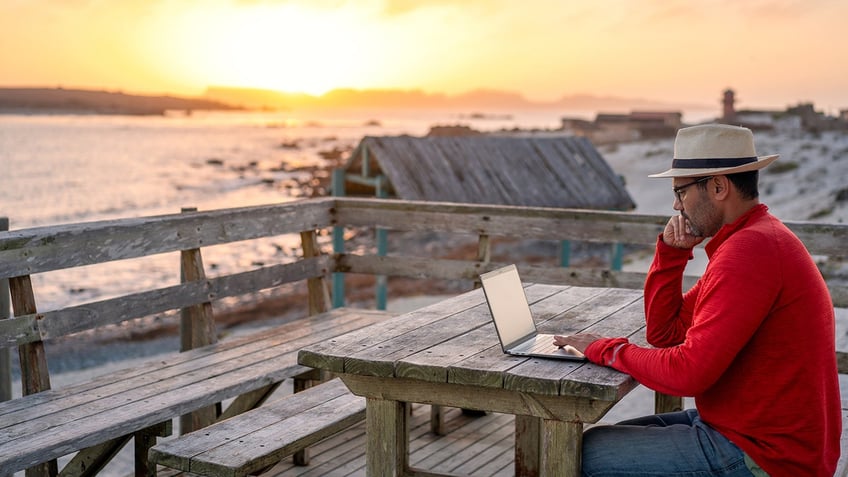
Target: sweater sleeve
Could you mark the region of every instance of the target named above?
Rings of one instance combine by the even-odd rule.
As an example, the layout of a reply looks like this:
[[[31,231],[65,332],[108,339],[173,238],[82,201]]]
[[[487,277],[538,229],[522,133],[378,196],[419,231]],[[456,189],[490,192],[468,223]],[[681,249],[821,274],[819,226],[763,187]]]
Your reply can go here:
[[[696,289],[687,294],[688,300],[682,295],[682,279],[686,264],[693,257],[692,249],[680,249],[665,245],[660,234],[657,242],[655,255],[645,283],[645,310],[647,327],[646,332],[648,342],[657,347],[668,347],[677,345],[683,342],[686,331],[692,323],[693,297],[698,295]]]

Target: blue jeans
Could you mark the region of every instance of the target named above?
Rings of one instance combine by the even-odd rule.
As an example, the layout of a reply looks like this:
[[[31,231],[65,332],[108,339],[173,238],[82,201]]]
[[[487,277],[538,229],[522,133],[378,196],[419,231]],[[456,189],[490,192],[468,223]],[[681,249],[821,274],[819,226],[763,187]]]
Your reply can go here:
[[[599,426],[589,429],[583,435],[582,474],[587,477],[636,476],[678,476],[697,477],[718,476],[751,477],[751,473],[745,463],[743,451],[719,433],[701,421],[697,410],[692,410],[655,415],[624,421],[615,425]]]

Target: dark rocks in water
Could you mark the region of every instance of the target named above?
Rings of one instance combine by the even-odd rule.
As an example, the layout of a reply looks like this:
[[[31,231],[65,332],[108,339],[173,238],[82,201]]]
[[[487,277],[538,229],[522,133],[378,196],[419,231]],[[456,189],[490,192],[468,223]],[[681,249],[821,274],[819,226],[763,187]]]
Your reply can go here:
[[[335,147],[333,149],[321,151],[318,152],[318,155],[324,159],[329,160],[336,160],[340,159],[347,150],[347,149]]]
[[[433,125],[430,129],[426,136],[432,137],[437,136],[441,137],[448,136],[474,136],[481,135],[482,133],[466,125]]]

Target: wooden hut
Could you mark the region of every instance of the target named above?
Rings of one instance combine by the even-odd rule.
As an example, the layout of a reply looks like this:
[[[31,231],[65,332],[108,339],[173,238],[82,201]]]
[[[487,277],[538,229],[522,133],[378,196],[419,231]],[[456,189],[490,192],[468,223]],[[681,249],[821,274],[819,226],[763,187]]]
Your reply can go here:
[[[482,135],[446,137],[365,137],[352,153],[344,169],[346,194],[395,197],[407,200],[441,201],[467,203],[631,211],[635,206],[621,179],[610,167],[588,139],[580,137],[515,137]]]

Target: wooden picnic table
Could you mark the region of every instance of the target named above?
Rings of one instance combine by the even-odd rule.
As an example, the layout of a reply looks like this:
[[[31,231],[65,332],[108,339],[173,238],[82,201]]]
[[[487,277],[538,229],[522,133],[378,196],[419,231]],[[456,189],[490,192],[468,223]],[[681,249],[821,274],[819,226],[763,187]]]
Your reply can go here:
[[[366,397],[367,476],[409,475],[437,475],[409,467],[407,403],[414,402],[512,414],[516,415],[515,475],[579,476],[583,424],[595,422],[638,384],[632,377],[609,368],[583,362],[509,356],[502,352],[482,290],[478,289],[302,349],[297,357],[300,364],[337,373],[354,394]],[[644,343],[644,312],[642,292],[628,289],[576,287],[530,284],[525,289],[539,332],[571,334],[584,331],[607,335],[628,336],[637,343]]]

